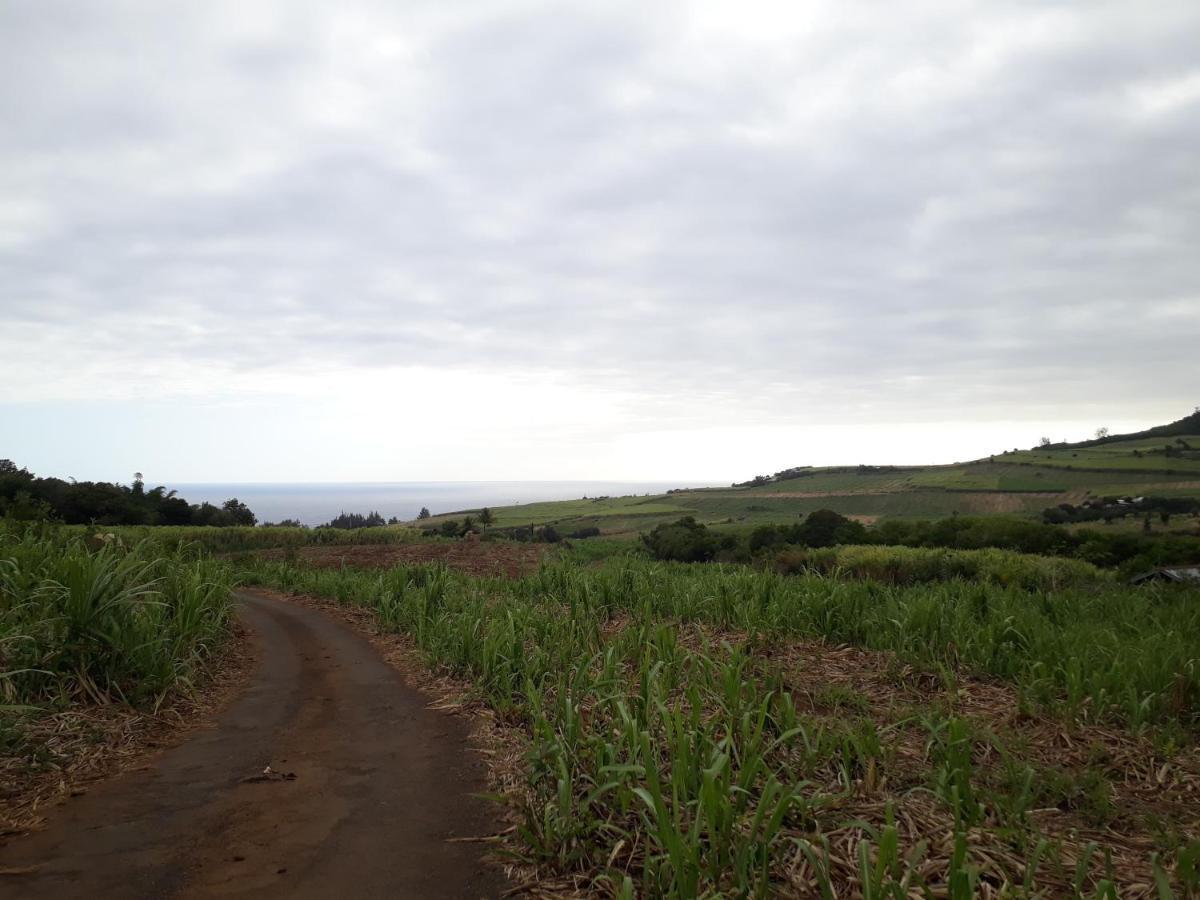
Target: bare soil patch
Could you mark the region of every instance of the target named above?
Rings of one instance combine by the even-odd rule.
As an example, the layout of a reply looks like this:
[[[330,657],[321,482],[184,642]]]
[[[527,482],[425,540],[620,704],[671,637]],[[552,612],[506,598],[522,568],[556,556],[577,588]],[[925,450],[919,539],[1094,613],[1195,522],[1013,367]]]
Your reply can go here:
[[[312,546],[292,550],[268,550],[261,553],[264,559],[283,559],[293,552],[297,561],[317,568],[390,568],[401,565],[441,562],[449,567],[473,576],[495,576],[518,578],[536,571],[550,549],[549,545],[485,541],[460,540],[455,542],[437,542],[384,545]]]
[[[1038,492],[1007,493],[1001,492],[993,493],[987,492],[963,492],[962,496],[972,512],[993,514],[1004,513],[1019,513],[1025,510],[1025,501],[1031,498],[1043,497],[1049,500],[1059,495],[1054,493]]]
[[[846,517],[850,519],[866,526],[874,525],[881,518],[879,515],[851,514]]]

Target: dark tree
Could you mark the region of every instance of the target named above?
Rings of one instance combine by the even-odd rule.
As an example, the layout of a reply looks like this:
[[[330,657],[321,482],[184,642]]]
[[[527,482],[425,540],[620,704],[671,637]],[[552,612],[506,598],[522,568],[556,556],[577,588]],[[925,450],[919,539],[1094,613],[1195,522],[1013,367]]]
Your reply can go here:
[[[675,560],[685,562],[701,562],[711,560],[719,548],[717,539],[704,525],[699,523],[690,515],[670,524],[665,523],[657,526],[648,533],[641,536],[643,543],[655,558],[665,560]]]
[[[809,514],[801,527],[801,542],[812,547],[832,546],[836,544],[861,543],[866,540],[866,530],[864,526],[832,510],[822,509]]]
[[[0,510],[12,507],[18,494],[24,493],[34,500],[49,507],[51,518],[70,524],[123,525],[204,525],[225,526],[255,523],[254,514],[243,504],[235,500],[235,506],[221,509],[207,503],[193,506],[161,486],[147,490],[141,473],[135,473],[133,483],[128,486],[103,482],[76,481],[49,477],[38,477],[8,460],[0,460]],[[30,514],[28,508],[23,507],[22,515]]]
[[[357,513],[347,513],[343,511],[329,522],[317,527],[345,529],[354,529],[384,526],[386,522],[382,515],[376,511],[372,511],[365,515]]]
[[[247,505],[236,498],[230,498],[223,504],[222,509],[229,517],[232,525],[253,526],[257,523],[257,518]]]

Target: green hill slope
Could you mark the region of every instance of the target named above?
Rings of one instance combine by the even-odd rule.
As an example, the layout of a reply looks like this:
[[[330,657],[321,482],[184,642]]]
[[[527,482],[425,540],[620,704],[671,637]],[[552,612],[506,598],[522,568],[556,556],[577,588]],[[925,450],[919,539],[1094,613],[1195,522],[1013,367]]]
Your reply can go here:
[[[963,464],[907,467],[879,466],[799,467],[727,488],[686,489],[653,496],[581,499],[492,509],[497,527],[553,525],[564,534],[586,528],[598,528],[603,535],[632,535],[688,514],[707,524],[746,525],[788,522],[817,509],[829,508],[869,523],[888,518],[938,518],[951,515],[1012,515],[1037,518],[1045,509],[1064,503],[1079,504],[1093,498],[1131,496],[1200,497],[1200,412],[1173,423],[1134,434],[1006,452]],[[478,511],[460,511],[434,517],[428,525]]]

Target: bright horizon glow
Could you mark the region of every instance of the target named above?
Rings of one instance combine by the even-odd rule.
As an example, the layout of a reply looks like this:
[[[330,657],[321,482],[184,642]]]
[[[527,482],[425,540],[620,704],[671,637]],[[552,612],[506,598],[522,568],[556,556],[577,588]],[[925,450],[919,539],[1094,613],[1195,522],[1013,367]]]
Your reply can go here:
[[[121,434],[97,433],[82,467],[69,437],[75,428],[90,429],[89,415],[104,420],[112,414],[97,408],[30,407],[31,425],[22,433],[41,437],[60,427],[62,440],[41,454],[49,465],[39,468],[26,463],[20,434],[5,444],[15,460],[41,474],[128,483],[134,471],[142,471],[148,484],[327,484],[436,482],[571,481],[676,483],[680,486],[719,486],[796,466],[877,465],[950,465],[1035,445],[1041,436],[1074,441],[1092,438],[1095,426],[1085,422],[895,423],[885,425],[721,426],[611,434],[569,431],[570,422],[542,422],[539,443],[547,453],[565,459],[549,473],[542,458],[489,460],[481,450],[523,446],[522,425],[491,433],[491,443],[481,448],[467,429],[444,443],[410,444],[403,423],[376,421],[373,440],[352,454],[336,454],[315,469],[311,455],[291,453],[294,443],[305,439],[307,423],[301,412],[276,404],[271,409],[249,405],[232,418],[226,409],[208,413],[187,407],[142,407],[144,415]],[[692,449],[671,471],[647,471],[643,460],[669,456],[682,444]],[[349,429],[359,420],[356,409],[321,411],[322,422],[337,422],[341,415]],[[1166,422],[1162,420],[1109,423],[1113,434],[1135,431]],[[248,455],[238,435],[256,434],[257,452]],[[203,462],[193,462],[198,448],[203,451]],[[117,466],[96,463],[119,458]],[[606,462],[593,468],[598,456]]]

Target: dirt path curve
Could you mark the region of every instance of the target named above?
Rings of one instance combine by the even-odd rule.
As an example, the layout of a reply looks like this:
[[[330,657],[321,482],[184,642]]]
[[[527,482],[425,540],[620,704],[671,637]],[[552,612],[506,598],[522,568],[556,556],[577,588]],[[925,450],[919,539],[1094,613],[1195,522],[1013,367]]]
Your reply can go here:
[[[452,716],[426,708],[428,701],[383,660],[365,639],[314,609],[242,593],[239,613],[258,643],[258,667],[244,693],[209,727],[159,757],[144,771],[128,773],[67,804],[46,829],[0,847],[0,870],[33,872],[0,876],[0,897],[27,898],[104,897],[472,898],[497,896],[506,886],[501,873],[481,862],[481,844],[445,840],[496,831],[493,809],[471,794],[485,789],[481,764],[466,748],[466,728]],[[277,772],[295,774],[295,780],[254,780],[268,764]]]

